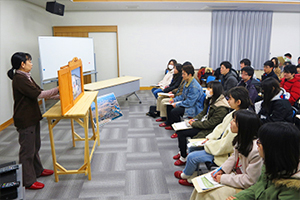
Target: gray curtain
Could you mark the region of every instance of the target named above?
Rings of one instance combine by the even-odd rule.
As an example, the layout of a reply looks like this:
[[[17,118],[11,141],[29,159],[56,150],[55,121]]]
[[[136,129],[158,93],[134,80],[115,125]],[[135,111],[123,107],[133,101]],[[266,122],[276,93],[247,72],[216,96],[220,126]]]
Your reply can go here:
[[[228,61],[232,63],[233,68],[239,70],[240,68],[239,62],[244,58],[250,59],[252,66],[256,69],[263,69],[263,63],[269,59],[272,21],[273,12],[245,11],[212,11],[211,49],[210,52],[210,66],[214,69],[218,68],[220,63],[223,61]]]

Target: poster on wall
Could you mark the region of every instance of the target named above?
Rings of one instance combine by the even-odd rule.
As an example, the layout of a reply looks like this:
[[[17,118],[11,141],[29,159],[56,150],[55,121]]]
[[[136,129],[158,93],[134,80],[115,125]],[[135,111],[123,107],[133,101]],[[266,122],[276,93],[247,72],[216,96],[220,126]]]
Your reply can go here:
[[[109,94],[97,97],[98,114],[98,118],[99,126],[103,126],[105,124],[122,116],[123,116],[120,107],[114,94],[115,93],[109,93]],[[95,111],[96,113],[95,107],[95,103],[93,102],[91,106],[94,124],[96,124]]]

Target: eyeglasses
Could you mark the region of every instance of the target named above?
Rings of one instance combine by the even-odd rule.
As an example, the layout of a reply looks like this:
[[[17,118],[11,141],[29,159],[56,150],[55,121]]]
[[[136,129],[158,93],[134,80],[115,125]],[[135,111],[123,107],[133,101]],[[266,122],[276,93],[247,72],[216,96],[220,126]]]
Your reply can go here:
[[[256,142],[257,145],[261,144],[260,140],[258,138]]]

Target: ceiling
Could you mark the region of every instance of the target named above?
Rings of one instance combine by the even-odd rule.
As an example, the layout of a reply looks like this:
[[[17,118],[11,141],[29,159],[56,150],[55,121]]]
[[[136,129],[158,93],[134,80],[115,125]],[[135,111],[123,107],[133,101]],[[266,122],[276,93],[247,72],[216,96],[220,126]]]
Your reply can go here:
[[[208,0],[202,0],[180,1],[176,0],[172,1],[168,0],[136,1],[122,1],[98,0],[101,2],[95,2],[95,0],[91,0],[92,2],[87,2],[87,0],[82,0],[83,2],[74,2],[70,0],[57,0],[57,4],[58,3],[65,5],[65,12],[74,11],[200,11],[223,10],[238,10],[261,11],[288,12],[295,12],[300,13],[300,0],[291,0],[287,1],[279,0],[265,0],[261,1],[255,0],[251,0],[247,1],[243,0],[231,0],[230,3],[223,0],[216,1]],[[25,1],[41,7],[45,9],[47,1],[55,1],[53,0],[23,0]],[[244,1],[248,3],[244,3]]]

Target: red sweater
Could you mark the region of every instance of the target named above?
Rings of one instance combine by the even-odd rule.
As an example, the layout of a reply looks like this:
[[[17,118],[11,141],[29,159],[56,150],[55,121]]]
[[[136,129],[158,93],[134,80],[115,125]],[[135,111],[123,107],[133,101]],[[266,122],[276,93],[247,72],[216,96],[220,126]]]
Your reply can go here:
[[[300,95],[300,79],[296,78],[294,78],[290,80],[287,81],[285,78],[282,78],[280,83],[280,87],[284,88],[287,91],[285,92],[289,92],[291,96],[290,95],[289,101],[292,106],[293,106],[298,99],[299,99]]]

